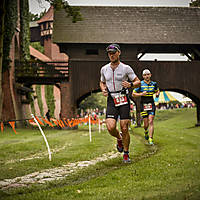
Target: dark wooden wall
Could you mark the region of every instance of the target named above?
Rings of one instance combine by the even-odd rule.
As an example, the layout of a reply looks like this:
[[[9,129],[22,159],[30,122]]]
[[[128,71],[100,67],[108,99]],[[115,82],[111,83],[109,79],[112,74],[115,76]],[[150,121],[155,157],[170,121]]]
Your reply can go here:
[[[200,123],[200,82],[199,78],[200,72],[200,62],[198,61],[189,62],[183,61],[127,61],[123,62],[130,65],[133,69],[138,77],[142,80],[141,74],[144,68],[148,68],[152,73],[152,80],[158,82],[159,88],[162,90],[175,91],[183,94],[191,98],[197,105],[197,122]],[[81,101],[83,99],[95,91],[100,91],[99,83],[100,79],[100,70],[103,65],[107,63],[107,61],[70,61],[71,80],[73,93],[74,104],[78,105]]]
[[[141,73],[143,69],[148,68],[152,73],[152,80],[158,82],[160,89],[163,90],[178,91],[188,96],[193,98],[193,100],[197,102],[200,98],[200,82],[199,78],[200,72],[200,62],[198,61],[191,62],[179,61],[127,61],[123,62],[130,65],[133,69],[138,77],[142,79]],[[99,90],[100,70],[103,65],[107,63],[106,61],[71,61],[70,64],[74,94],[74,98],[78,101],[81,97],[92,91]]]

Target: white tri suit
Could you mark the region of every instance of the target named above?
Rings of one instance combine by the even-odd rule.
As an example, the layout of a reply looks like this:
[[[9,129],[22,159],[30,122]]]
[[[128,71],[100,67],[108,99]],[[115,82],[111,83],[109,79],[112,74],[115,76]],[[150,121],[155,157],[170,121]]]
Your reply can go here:
[[[123,88],[122,86],[122,82],[125,81],[133,81],[136,77],[136,75],[133,70],[130,66],[120,62],[120,63],[114,71],[111,67],[111,63],[106,64],[106,65],[101,68],[101,76],[100,81],[106,83],[108,94],[107,103],[106,118],[112,118],[116,120],[118,119],[118,116],[120,116],[120,119],[130,119],[130,102],[128,94],[128,89]]]

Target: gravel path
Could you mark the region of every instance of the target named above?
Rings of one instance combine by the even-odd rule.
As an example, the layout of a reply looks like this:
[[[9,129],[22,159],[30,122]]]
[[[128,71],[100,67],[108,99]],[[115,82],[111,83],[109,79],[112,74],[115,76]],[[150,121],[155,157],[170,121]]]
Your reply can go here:
[[[69,163],[60,167],[49,169],[44,170],[25,175],[25,176],[18,177],[11,179],[5,179],[1,181],[0,182],[0,189],[3,190],[10,188],[22,187],[30,185],[30,184],[39,183],[41,184],[50,181],[59,180],[63,179],[70,174],[75,172],[79,169],[81,169],[89,166],[94,165],[99,162],[105,161],[111,159],[121,156],[121,154],[117,152],[117,153],[113,151],[105,154],[92,160],[86,161],[80,161],[73,163]]]

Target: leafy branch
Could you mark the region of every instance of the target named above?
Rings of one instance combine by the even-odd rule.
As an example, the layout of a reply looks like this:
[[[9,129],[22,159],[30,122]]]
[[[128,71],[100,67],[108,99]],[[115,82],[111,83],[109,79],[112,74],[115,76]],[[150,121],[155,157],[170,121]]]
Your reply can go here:
[[[68,17],[72,17],[72,22],[75,23],[78,21],[82,21],[82,17],[80,12],[80,8],[75,6],[71,7],[73,6],[70,6],[68,2],[63,0],[44,0],[50,3],[52,6],[53,4],[54,9],[58,10],[63,9],[66,11]],[[40,1],[42,0],[37,0]]]

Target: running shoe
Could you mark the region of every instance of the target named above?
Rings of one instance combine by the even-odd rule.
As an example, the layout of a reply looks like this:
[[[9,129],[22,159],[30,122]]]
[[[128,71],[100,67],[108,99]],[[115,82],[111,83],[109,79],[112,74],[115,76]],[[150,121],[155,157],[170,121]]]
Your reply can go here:
[[[153,139],[149,137],[149,140],[148,141],[150,145],[154,145],[153,140]]]
[[[123,162],[126,163],[130,163],[131,161],[129,157],[129,154],[128,153],[124,153],[123,158]]]
[[[123,146],[122,139],[117,139],[117,150],[121,153],[122,153],[124,149]]]
[[[122,141],[122,139],[117,139],[117,143],[116,147],[117,145],[117,150],[121,153],[122,153],[124,149]],[[120,132],[121,137],[122,135],[122,133]]]
[[[148,131],[143,132],[146,134],[144,136],[147,141],[149,138]]]

